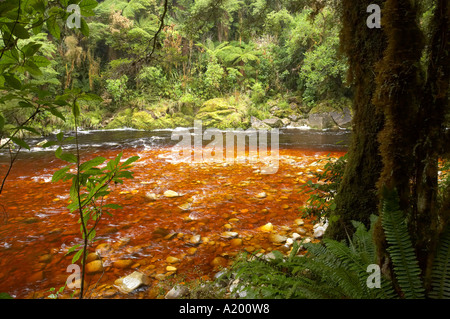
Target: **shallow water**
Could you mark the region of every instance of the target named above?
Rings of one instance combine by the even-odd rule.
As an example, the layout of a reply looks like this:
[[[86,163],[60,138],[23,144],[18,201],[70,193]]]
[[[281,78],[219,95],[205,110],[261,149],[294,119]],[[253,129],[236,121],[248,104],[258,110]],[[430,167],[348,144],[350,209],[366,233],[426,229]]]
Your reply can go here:
[[[350,133],[345,131],[333,132],[280,129],[278,171],[274,174],[262,174],[257,171],[267,163],[248,160],[241,163],[220,161],[197,163],[171,161],[176,140],[171,140],[172,130],[143,131],[127,130],[101,131],[84,131],[79,134],[82,161],[99,155],[111,159],[122,151],[125,158],[136,155],[140,156],[133,169],[135,179],[113,187],[113,192],[106,201],[120,204],[124,208],[113,212],[113,216],[103,216],[98,226],[97,240],[89,250],[94,251],[97,245],[107,243],[112,248],[102,253],[105,273],[86,276],[90,287],[112,285],[116,279],[137,270],[152,276],[166,273],[167,256],[179,257],[176,274],[188,280],[200,277],[211,278],[218,269],[217,259],[226,267],[236,252],[245,249],[252,251],[277,249],[260,227],[270,221],[278,233],[289,233],[300,213],[299,209],[304,205],[308,195],[301,192],[303,186],[321,166],[315,162],[329,156],[338,157],[345,153]],[[0,197],[0,292],[7,292],[18,298],[46,297],[49,288],[63,286],[69,274],[65,271],[73,256],[64,256],[70,247],[81,242],[77,215],[67,211],[69,183],[51,183],[51,175],[66,164],[55,158],[54,151],[33,147],[31,151],[22,152],[13,168]],[[124,269],[115,267],[114,262],[120,259],[133,260],[131,268]],[[4,151],[0,158],[0,172],[3,177],[8,165],[8,156]],[[221,237],[224,231],[238,232],[241,242]],[[167,190],[177,191],[181,196],[168,199],[162,195]],[[201,235],[201,243],[195,246],[189,242],[193,235]],[[159,198],[152,202],[145,195],[149,192],[155,193]],[[65,144],[63,149],[73,151],[75,144]],[[305,230],[311,230],[312,224],[305,218]],[[256,198],[260,192],[266,192],[267,198]],[[32,139],[28,144],[35,145],[41,139]],[[137,297],[116,294],[115,297],[126,298]]]

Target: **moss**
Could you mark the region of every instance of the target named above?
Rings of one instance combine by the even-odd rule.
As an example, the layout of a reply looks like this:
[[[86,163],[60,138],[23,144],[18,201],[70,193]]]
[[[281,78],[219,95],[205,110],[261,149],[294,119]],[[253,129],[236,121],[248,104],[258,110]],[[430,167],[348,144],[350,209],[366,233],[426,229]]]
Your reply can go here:
[[[196,115],[196,119],[201,120],[204,127],[212,127],[221,129],[241,127],[245,126],[248,122],[247,113],[247,106],[245,102],[241,101],[237,101],[232,99],[228,100],[224,98],[215,98],[205,102]]]

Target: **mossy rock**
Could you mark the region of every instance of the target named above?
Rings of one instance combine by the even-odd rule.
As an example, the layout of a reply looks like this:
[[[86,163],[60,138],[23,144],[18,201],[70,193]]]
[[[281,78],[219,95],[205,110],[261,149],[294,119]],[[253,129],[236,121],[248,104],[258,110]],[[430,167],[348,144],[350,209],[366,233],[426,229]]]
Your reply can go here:
[[[246,116],[246,107],[241,104],[230,103],[227,99],[223,98],[217,98],[206,101],[196,115],[196,119],[201,120],[203,127],[212,127],[220,129],[234,128],[243,127],[248,125],[248,120]]]

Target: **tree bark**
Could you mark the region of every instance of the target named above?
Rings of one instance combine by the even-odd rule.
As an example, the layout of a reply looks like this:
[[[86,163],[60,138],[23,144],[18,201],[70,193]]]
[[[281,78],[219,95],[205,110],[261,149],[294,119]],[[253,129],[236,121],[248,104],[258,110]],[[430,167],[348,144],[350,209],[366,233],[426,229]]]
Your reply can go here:
[[[347,235],[353,233],[352,220],[359,220],[368,226],[371,214],[377,214],[378,203],[376,190],[376,186],[382,167],[377,136],[383,126],[384,121],[383,114],[377,110],[373,102],[375,76],[374,69],[376,63],[381,60],[386,46],[386,39],[382,29],[371,29],[367,27],[364,14],[370,4],[375,3],[381,6],[386,1],[361,0],[357,1],[351,0],[343,0],[341,6],[343,12],[342,17],[343,28],[341,32],[342,51],[347,55],[349,62],[349,81],[354,82],[354,91],[352,137],[348,160],[342,181],[336,197],[336,209],[330,217],[330,225],[326,233],[327,237],[338,239],[347,239]]]
[[[425,284],[429,289],[431,265],[439,234],[445,228],[448,221],[444,216],[438,216],[439,212],[437,205],[438,179],[438,157],[444,154],[445,132],[445,116],[448,111],[448,99],[450,72],[450,57],[449,53],[450,47],[450,33],[449,29],[450,23],[450,6],[447,0],[437,0],[431,30],[432,34],[428,52],[429,61],[427,71],[427,76],[422,95],[419,108],[418,122],[416,126],[418,134],[417,138],[414,188],[413,193],[414,206],[411,218],[410,231],[416,250],[421,268],[425,270]]]

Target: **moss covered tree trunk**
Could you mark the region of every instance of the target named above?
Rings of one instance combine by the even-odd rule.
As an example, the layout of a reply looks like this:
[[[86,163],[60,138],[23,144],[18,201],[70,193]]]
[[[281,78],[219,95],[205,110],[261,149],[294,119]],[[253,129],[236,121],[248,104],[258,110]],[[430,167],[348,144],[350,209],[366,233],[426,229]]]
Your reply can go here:
[[[415,149],[416,160],[415,165],[413,195],[413,207],[410,225],[410,232],[415,245],[420,265],[425,271],[425,282],[427,289],[430,282],[430,273],[438,236],[441,231],[447,226],[449,212],[445,202],[440,212],[437,203],[438,179],[438,158],[445,153],[445,117],[449,110],[448,96],[450,73],[450,6],[448,0],[437,0],[431,27],[431,37],[427,52],[428,64],[426,71],[426,77],[418,112],[418,122],[416,126],[417,138],[417,145]]]
[[[376,214],[378,205],[376,184],[379,178],[382,166],[379,151],[379,144],[376,137],[383,127],[384,120],[382,112],[379,112],[372,102],[375,90],[375,64],[382,58],[386,45],[385,35],[382,29],[369,29],[365,23],[367,7],[374,2],[382,7],[385,1],[363,0],[343,0],[341,4],[343,28],[341,32],[341,40],[343,52],[347,55],[349,62],[349,81],[353,82],[354,89],[352,137],[349,153],[348,161],[340,188],[336,197],[336,209],[330,217],[330,225],[326,233],[327,237],[342,239],[354,231],[350,220],[358,220],[364,222],[367,226],[370,214]]]

